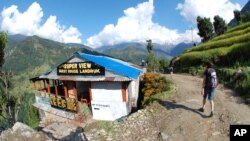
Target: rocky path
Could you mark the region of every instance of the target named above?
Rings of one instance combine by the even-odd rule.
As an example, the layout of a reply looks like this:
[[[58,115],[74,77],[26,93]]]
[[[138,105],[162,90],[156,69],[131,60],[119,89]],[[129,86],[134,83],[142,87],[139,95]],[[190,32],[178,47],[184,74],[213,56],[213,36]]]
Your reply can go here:
[[[113,128],[112,132],[107,132],[104,130],[90,129],[85,131],[86,137],[90,140],[124,140],[133,141],[137,140],[144,141],[164,140],[169,141],[198,141],[202,140],[227,141],[229,140],[229,128],[230,124],[250,124],[250,107],[242,102],[242,101],[234,92],[229,89],[225,88],[220,84],[216,91],[215,106],[215,114],[213,117],[209,117],[210,111],[210,106],[208,102],[204,113],[198,112],[197,109],[201,107],[202,101],[202,96],[200,96],[202,79],[192,76],[175,74],[172,78],[177,87],[176,94],[170,98],[158,100],[154,102],[148,107],[133,114],[123,121],[113,123]]]

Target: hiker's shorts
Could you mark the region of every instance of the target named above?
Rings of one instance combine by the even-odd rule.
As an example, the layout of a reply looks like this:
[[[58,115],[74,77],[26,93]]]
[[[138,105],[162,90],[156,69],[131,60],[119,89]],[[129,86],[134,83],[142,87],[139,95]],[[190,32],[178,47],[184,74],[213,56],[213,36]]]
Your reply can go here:
[[[204,98],[207,98],[209,100],[213,100],[215,96],[215,88],[206,88],[205,86],[204,93]]]

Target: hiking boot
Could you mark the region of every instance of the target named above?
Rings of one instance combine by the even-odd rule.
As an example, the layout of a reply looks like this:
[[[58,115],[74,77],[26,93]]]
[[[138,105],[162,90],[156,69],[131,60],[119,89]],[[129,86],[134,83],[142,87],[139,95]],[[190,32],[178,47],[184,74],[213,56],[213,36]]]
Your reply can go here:
[[[199,108],[201,109],[197,109],[199,110],[197,111],[204,112],[204,108]]]
[[[211,117],[213,117],[214,113],[215,112],[211,111],[210,116]]]

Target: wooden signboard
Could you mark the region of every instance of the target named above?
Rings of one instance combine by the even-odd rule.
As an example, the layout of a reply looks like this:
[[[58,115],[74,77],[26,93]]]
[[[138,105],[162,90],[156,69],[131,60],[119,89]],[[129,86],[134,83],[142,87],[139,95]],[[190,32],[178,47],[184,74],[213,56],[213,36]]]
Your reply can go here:
[[[69,98],[65,99],[64,97],[58,96],[57,97],[54,95],[50,95],[50,103],[52,106],[64,109],[68,109],[67,110],[76,112],[76,106],[77,108],[76,100],[72,98]]]
[[[73,63],[64,63],[58,66],[57,69],[57,75],[85,75],[92,76],[101,75],[105,75],[105,68],[96,64],[92,62],[77,62]]]

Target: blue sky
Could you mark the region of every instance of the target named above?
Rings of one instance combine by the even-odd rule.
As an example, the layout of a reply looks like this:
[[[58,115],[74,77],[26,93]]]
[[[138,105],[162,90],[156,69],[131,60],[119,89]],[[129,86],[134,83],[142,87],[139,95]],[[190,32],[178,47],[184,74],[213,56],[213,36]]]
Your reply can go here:
[[[177,44],[181,42],[191,42],[191,40],[199,41],[200,39],[197,35],[196,23],[195,20],[198,15],[213,18],[214,15],[219,15],[224,18],[228,23],[233,16],[233,10],[240,9],[246,4],[248,0],[73,0],[36,0],[0,0],[0,10],[1,14],[0,19],[0,29],[9,33],[12,34],[37,35],[46,38],[52,39],[61,42],[74,42],[86,44],[92,47],[98,47],[104,45],[112,45],[124,42],[145,42],[145,40],[149,38],[158,43],[163,44]]]

